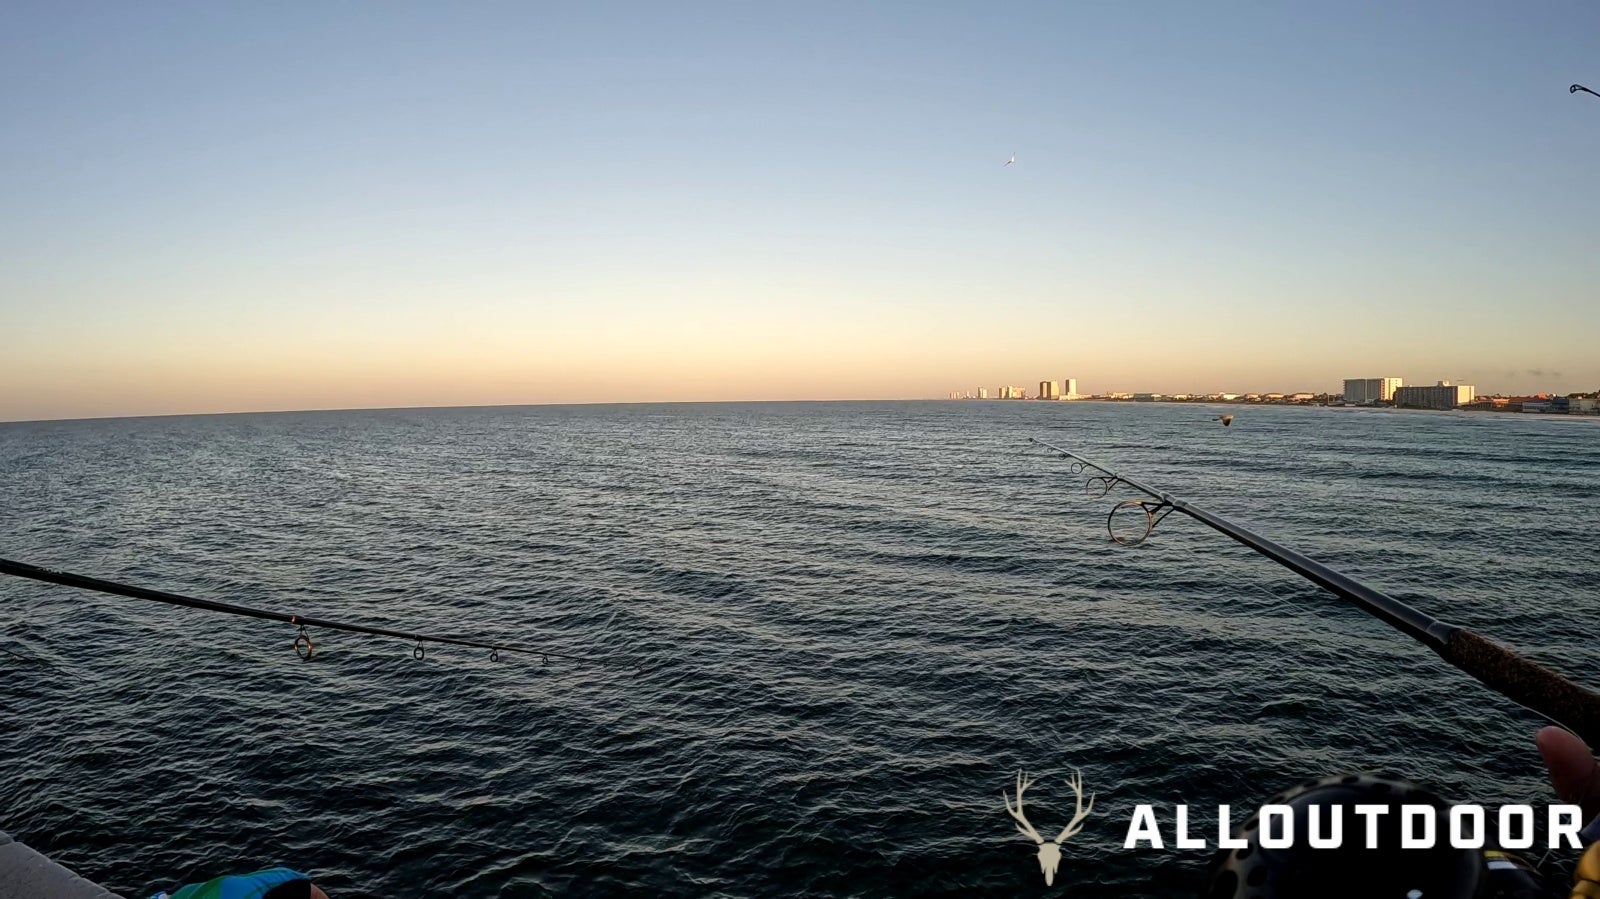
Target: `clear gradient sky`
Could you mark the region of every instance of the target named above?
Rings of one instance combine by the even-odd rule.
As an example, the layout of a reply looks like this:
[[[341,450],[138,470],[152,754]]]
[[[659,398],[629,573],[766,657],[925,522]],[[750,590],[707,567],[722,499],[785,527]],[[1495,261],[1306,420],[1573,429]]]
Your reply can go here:
[[[1459,378],[1487,393],[1600,388],[1600,99],[1566,91],[1572,81],[1600,87],[1600,5],[1592,2],[1062,3],[88,3],[8,1],[0,15],[0,420],[210,411],[511,403],[942,396],[952,389],[1078,377],[1081,391],[1337,390],[1343,377]]]

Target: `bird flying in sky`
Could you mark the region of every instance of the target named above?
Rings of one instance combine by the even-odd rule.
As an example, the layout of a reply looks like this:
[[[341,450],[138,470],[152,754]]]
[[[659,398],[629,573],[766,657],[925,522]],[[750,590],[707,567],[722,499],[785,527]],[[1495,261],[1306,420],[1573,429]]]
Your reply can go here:
[[[1016,155],[1017,154],[1013,153],[1008,161],[1005,163],[1004,167],[1011,167],[1015,165],[1016,161]]]

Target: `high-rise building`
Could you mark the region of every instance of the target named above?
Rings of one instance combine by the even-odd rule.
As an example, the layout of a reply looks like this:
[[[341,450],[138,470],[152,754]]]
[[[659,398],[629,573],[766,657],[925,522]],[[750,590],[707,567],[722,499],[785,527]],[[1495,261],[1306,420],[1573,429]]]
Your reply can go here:
[[[1344,398],[1346,402],[1358,404],[1393,401],[1394,391],[1402,386],[1402,379],[1397,377],[1386,377],[1382,378],[1350,379],[1344,380]]]
[[[1396,389],[1393,396],[1395,404],[1402,407],[1438,409],[1451,409],[1471,403],[1475,397],[1475,388],[1471,385],[1453,385],[1448,381],[1439,381],[1437,385],[1432,387],[1414,386],[1409,387],[1403,386]]]
[[[1063,381],[1063,393],[1061,398],[1067,400],[1075,400],[1079,398],[1076,379],[1068,378]]]
[[[1059,384],[1053,381],[1040,381],[1039,388],[1038,398],[1052,400],[1059,399],[1060,395]]]
[[[978,399],[985,399],[989,398],[988,388],[979,387],[978,390]]]

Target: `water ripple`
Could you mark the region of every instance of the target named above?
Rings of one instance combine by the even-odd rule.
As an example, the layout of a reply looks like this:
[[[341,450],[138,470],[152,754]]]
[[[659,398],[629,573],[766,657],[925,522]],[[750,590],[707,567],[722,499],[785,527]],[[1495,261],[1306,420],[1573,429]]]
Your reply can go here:
[[[9,614],[0,645],[49,665],[0,656],[1,827],[130,897],[228,870],[280,863],[315,871],[329,887],[419,895],[1008,896],[1042,889],[1033,855],[997,802],[1014,771],[1083,769],[1105,815],[1076,841],[1061,879],[1080,897],[1193,893],[1208,853],[1123,851],[1119,827],[1137,802],[1253,805],[1288,784],[1325,773],[1387,769],[1482,803],[1545,797],[1528,718],[1396,634],[1208,530],[1170,518],[1146,546],[1120,549],[1103,536],[1108,500],[1088,500],[1057,460],[1027,449],[1025,437],[1045,434],[1254,526],[1450,620],[1479,627],[1581,678],[1596,682],[1596,471],[1600,450],[1591,421],[1250,408],[1226,431],[1193,408],[1139,404],[838,403],[455,409],[224,416],[0,425],[0,528],[6,556],[243,604],[641,658],[642,671],[490,661],[480,652],[439,648],[418,665],[404,644],[323,633],[314,663],[298,662],[284,627],[14,581],[0,583]]]

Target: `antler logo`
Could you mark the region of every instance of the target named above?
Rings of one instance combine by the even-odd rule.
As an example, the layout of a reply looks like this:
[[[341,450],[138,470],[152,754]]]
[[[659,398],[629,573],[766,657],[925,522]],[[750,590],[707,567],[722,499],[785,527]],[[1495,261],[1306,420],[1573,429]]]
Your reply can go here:
[[[1087,807],[1085,807],[1082,794],[1083,782],[1081,773],[1074,769],[1074,775],[1066,781],[1076,796],[1076,811],[1074,817],[1053,841],[1046,842],[1029,822],[1023,810],[1023,792],[1035,782],[1025,778],[1024,772],[1018,771],[1016,793],[1016,807],[1012,808],[1010,798],[1002,791],[1007,811],[1017,822],[1016,827],[1019,832],[1038,843],[1038,858],[1047,886],[1053,885],[1053,879],[1060,863],[1062,841],[1082,831],[1084,821],[1093,807],[1095,794],[1091,793]]]

